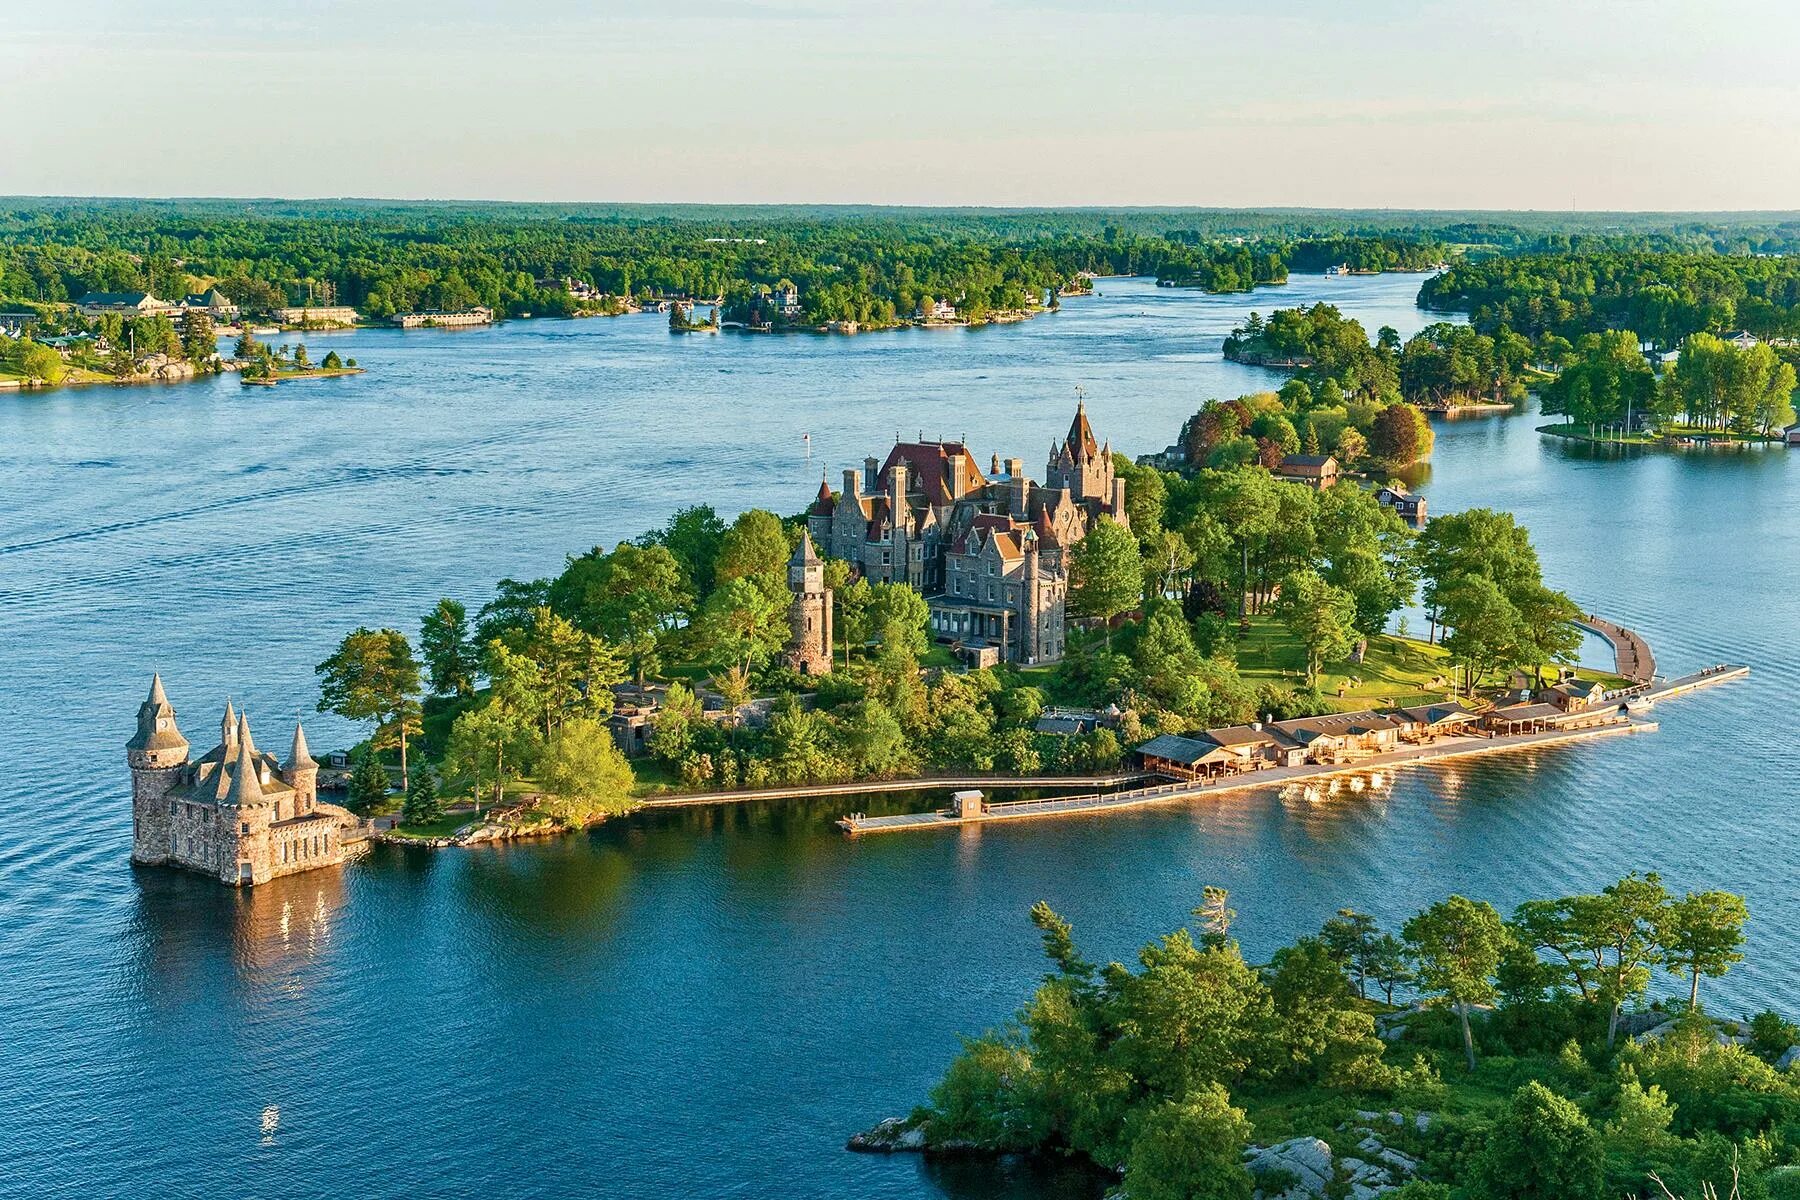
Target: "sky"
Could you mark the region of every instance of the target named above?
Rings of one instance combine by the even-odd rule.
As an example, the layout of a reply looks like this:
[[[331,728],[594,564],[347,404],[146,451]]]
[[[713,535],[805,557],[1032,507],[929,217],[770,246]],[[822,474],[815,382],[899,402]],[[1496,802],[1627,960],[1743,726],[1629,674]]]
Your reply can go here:
[[[1800,6],[1791,0],[1436,3],[1426,0],[1056,0],[1052,3],[699,0],[576,3],[571,0],[299,0],[273,8],[173,0],[0,0],[0,194],[446,198],[518,200],[1034,205],[1702,210],[1799,208]]]

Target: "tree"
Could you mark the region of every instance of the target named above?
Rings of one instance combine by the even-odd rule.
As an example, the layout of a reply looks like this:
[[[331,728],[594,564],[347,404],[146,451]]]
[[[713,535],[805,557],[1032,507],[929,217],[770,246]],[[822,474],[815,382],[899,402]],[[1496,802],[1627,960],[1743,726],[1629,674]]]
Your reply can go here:
[[[348,785],[349,798],[352,804],[366,813],[386,801],[391,785],[387,770],[371,750],[365,749],[356,754]]]
[[[674,634],[694,601],[679,562],[665,545],[621,542],[610,554],[596,548],[579,557],[572,557],[561,576],[551,584],[548,595],[551,607],[587,632],[598,635],[620,647],[639,685],[660,665],[659,653],[664,639]]]
[[[9,359],[16,373],[30,380],[53,386],[62,382],[66,376],[68,368],[60,354],[53,348],[28,339],[20,339]]]
[[[722,536],[715,568],[715,584],[722,585],[736,579],[752,579],[771,595],[786,595],[786,567],[791,548],[779,518],[765,510],[753,509],[740,514]]]
[[[211,317],[207,314],[199,312],[189,312],[185,319],[182,340],[183,355],[197,366],[204,367],[217,356],[217,337]]]
[[[1642,994],[1650,982],[1650,967],[1657,959],[1669,897],[1655,871],[1641,877],[1634,873],[1605,888],[1600,895],[1574,907],[1573,928],[1586,945],[1600,950],[1603,964],[1599,972],[1598,998],[1610,1006],[1607,1045],[1614,1045],[1622,1004]]]
[[[659,544],[667,548],[681,567],[689,593],[703,598],[712,591],[715,583],[715,568],[726,528],[711,506],[699,505],[681,509],[674,513],[667,525],[644,538],[646,544]]]
[[[1468,1068],[1474,1071],[1476,1058],[1468,1011],[1470,1005],[1491,1003],[1496,995],[1493,977],[1510,937],[1498,913],[1489,904],[1454,895],[1407,920],[1401,933],[1415,962],[1420,986],[1454,1006],[1459,1016]]]
[[[1374,916],[1343,907],[1336,916],[1326,921],[1320,935],[1323,944],[1341,966],[1355,974],[1359,998],[1367,998],[1367,984],[1374,958],[1378,932]]]
[[[873,602],[873,589],[866,577],[859,575],[841,588],[834,589],[834,598],[837,605],[836,628],[844,643],[844,664],[848,670],[852,648],[865,647],[873,634],[874,628],[871,613]]]
[[[614,815],[628,811],[633,805],[631,794],[636,781],[630,766],[614,742],[606,726],[588,717],[570,719],[548,740],[537,766],[537,780],[550,795],[541,805],[565,824],[580,825],[602,815]]]
[[[334,654],[314,668],[321,681],[318,711],[334,713],[353,721],[376,720],[378,738],[389,735],[400,748],[402,789],[409,786],[407,751],[409,733],[416,732],[418,715],[416,698],[421,687],[420,668],[405,635],[394,629],[373,630],[360,627],[345,637]]]
[[[721,583],[707,600],[700,615],[700,632],[704,642],[719,663],[746,673],[778,651],[788,636],[786,608],[748,578],[737,577]]]
[[[344,364],[340,356],[336,350],[330,350],[326,355],[322,361],[321,365],[324,369],[331,370],[335,370],[342,369]]]
[[[441,818],[443,809],[439,796],[439,782],[435,771],[428,766],[422,766],[413,776],[403,808],[403,823],[416,826],[429,824]]]
[[[1192,910],[1192,915],[1199,921],[1201,928],[1201,945],[1209,949],[1220,949],[1230,944],[1229,933],[1230,927],[1238,914],[1228,906],[1229,891],[1225,888],[1207,884],[1203,888],[1202,903]]]
[[[1071,550],[1070,606],[1077,614],[1099,620],[1107,625],[1107,642],[1110,647],[1110,623],[1112,619],[1136,607],[1142,598],[1143,576],[1136,537],[1126,528],[1104,515]]]
[[[1305,651],[1306,681],[1309,687],[1315,686],[1324,662],[1341,660],[1349,654],[1355,637],[1355,600],[1348,592],[1330,585],[1314,570],[1304,569],[1291,572],[1284,578],[1273,612],[1300,643]]]
[[[1383,409],[1375,418],[1368,437],[1370,455],[1391,466],[1400,467],[1413,463],[1421,457],[1418,414],[1417,410],[1406,404],[1395,404]]]
[[[908,584],[895,582],[882,582],[874,585],[870,593],[867,622],[883,649],[902,649],[913,655],[923,654],[928,646],[927,625],[929,621],[929,608],[922,596]]]
[[[537,717],[548,739],[566,718],[572,716],[604,717],[612,711],[614,703],[613,687],[627,677],[622,656],[612,644],[582,630],[547,607],[537,609],[521,651],[536,668]]]
[[[421,619],[420,646],[427,669],[432,694],[465,697],[473,695],[477,655],[472,641],[465,605],[451,598],[444,598]]]
[[[467,786],[478,804],[483,790],[490,790],[492,804],[498,804],[503,797],[506,786],[522,774],[543,743],[535,727],[527,718],[502,704],[491,703],[460,714],[452,725],[445,756],[445,771],[460,786]]]
[[[1533,1080],[1517,1091],[1475,1161],[1469,1193],[1473,1200],[1598,1200],[1606,1194],[1603,1147],[1599,1136],[1576,1104]]]
[[[1475,576],[1460,580],[1439,592],[1438,618],[1451,629],[1443,640],[1444,647],[1463,670],[1465,691],[1472,694],[1482,679],[1494,669],[1520,660],[1523,629],[1519,614],[1494,581],[1484,576]]]
[[[1394,1003],[1394,993],[1396,988],[1412,981],[1414,977],[1409,967],[1404,943],[1392,934],[1384,933],[1375,939],[1370,949],[1368,975],[1383,991],[1386,1003],[1391,1007]]]
[[[1664,962],[1670,973],[1690,977],[1689,1007],[1697,1006],[1699,980],[1702,975],[1712,978],[1722,977],[1734,963],[1742,961],[1743,927],[1748,918],[1747,906],[1741,896],[1721,890],[1687,894],[1669,905],[1664,915],[1661,930],[1661,948]]]
[[[1127,1158],[1122,1188],[1135,1200],[1249,1200],[1255,1184],[1243,1164],[1243,1153],[1253,1129],[1243,1110],[1232,1106],[1225,1088],[1215,1083],[1188,1095],[1182,1102],[1166,1101],[1146,1114]]]

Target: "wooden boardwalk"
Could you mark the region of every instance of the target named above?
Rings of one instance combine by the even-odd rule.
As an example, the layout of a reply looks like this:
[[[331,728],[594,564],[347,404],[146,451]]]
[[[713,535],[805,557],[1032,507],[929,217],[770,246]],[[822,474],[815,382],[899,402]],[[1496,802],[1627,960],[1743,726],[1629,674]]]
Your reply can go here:
[[[1615,654],[1615,673],[1636,683],[1649,683],[1655,679],[1656,669],[1655,657],[1644,638],[1638,633],[1592,614],[1588,614],[1574,623],[1600,636],[1611,645]]]
[[[913,791],[1005,788],[1010,789],[1045,788],[1110,788],[1154,777],[1142,771],[1121,771],[1102,775],[1071,775],[1026,777],[997,775],[925,776],[885,780],[864,780],[838,783],[797,785],[784,787],[673,794],[647,797],[641,801],[641,807],[681,807],[785,799],[796,799],[842,795],[859,795],[879,791]]]

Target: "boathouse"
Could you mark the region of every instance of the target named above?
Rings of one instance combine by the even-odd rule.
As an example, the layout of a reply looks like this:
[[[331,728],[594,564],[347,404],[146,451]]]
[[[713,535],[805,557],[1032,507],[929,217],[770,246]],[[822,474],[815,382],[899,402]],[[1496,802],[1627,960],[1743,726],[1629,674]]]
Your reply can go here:
[[[1274,470],[1274,475],[1278,478],[1305,484],[1319,491],[1327,490],[1339,480],[1341,467],[1333,455],[1287,455]]]
[[[1179,779],[1211,778],[1231,772],[1238,758],[1234,752],[1203,735],[1193,737],[1162,735],[1139,747],[1138,754],[1144,771]]]
[[[1554,705],[1546,703],[1521,703],[1501,708],[1487,714],[1482,723],[1490,731],[1498,735],[1508,735],[1541,732],[1555,726],[1564,715],[1563,711]]]

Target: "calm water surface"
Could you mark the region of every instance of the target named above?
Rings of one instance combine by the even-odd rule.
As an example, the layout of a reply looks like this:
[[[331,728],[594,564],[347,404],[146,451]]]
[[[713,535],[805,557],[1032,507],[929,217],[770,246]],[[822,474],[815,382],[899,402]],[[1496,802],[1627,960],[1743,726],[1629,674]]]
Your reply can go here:
[[[1249,311],[1330,298],[1374,328],[1418,329],[1417,276],[1296,281],[1249,297],[1210,297],[1123,280],[1024,327],[826,338],[670,337],[662,318],[516,323],[480,331],[361,332],[309,338],[370,368],[363,377],[247,390],[230,378],[180,387],[93,390],[0,398],[0,1194],[217,1194],[1003,1197],[1088,1194],[1078,1181],[842,1153],[846,1134],[917,1102],[964,1034],[1004,1020],[1042,971],[1025,909],[1042,896],[1072,918],[1090,954],[1117,957],[1182,920],[1207,882],[1230,887],[1253,956],[1354,903],[1393,921],[1453,888],[1506,905],[1655,867],[1677,887],[1724,886],[1749,895],[1751,959],[1709,992],[1725,1008],[1800,1007],[1795,762],[1797,454],[1607,456],[1541,439],[1530,416],[1442,425],[1427,494],[1435,513],[1481,503],[1514,510],[1531,527],[1554,583],[1648,636],[1671,673],[1730,658],[1754,664],[1752,681],[1664,706],[1660,734],[1399,774],[1381,787],[1316,803],[1280,790],[1069,823],[844,841],[829,826],[845,801],[690,811],[637,818],[553,844],[450,853],[381,849],[359,864],[239,893],[194,878],[128,867],[130,809],[121,749],[152,668],[162,670],[188,736],[201,749],[229,692],[272,744],[316,697],[311,667],[356,623],[407,625],[444,593],[479,606],[497,577],[553,573],[567,552],[636,535],[685,503],[798,510],[819,481],[903,435],[952,436],[1038,466],[1083,386],[1098,433],[1129,454],[1161,448],[1202,400],[1270,386],[1279,377],[1221,361],[1220,340]],[[349,727],[309,714],[315,748],[348,743]]]

